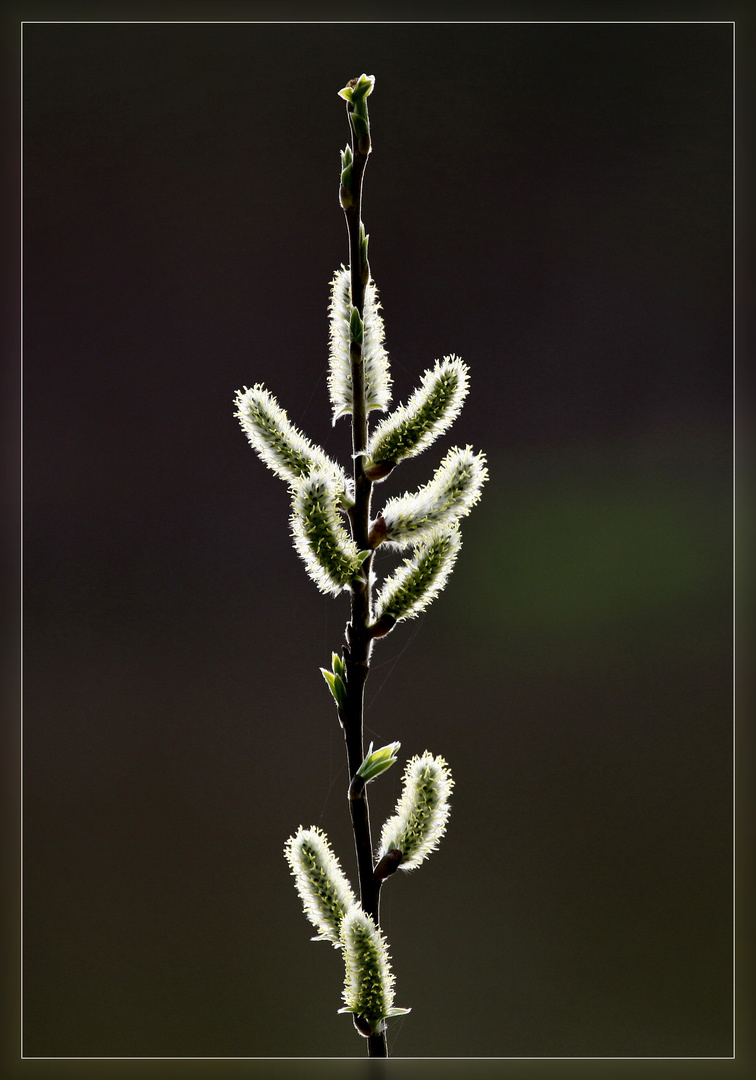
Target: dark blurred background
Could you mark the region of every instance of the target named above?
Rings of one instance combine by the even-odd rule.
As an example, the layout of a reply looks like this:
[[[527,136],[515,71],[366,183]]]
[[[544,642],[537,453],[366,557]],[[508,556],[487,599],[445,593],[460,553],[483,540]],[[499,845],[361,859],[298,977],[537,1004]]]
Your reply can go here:
[[[389,478],[375,500],[424,482],[452,442],[486,450],[491,476],[481,503],[463,525],[464,547],[450,585],[425,616],[379,642],[367,695],[367,738],[445,755],[457,781],[448,838],[424,868],[385,886],[383,911],[404,1018],[390,1025],[391,1054],[402,1057],[728,1056],[732,1051],[732,468],[732,27],[727,24],[46,24],[24,27],[25,721],[24,1053],[29,1056],[344,1057],[364,1050],[341,1006],[342,958],[327,945],[313,943],[281,851],[297,825],[322,825],[354,878],[342,737],[319,669],[341,645],[349,602],[320,596],[289,545],[286,487],[256,460],[233,417],[233,391],[262,380],[299,426],[347,463],[348,422],[331,427],[326,385],[328,280],[348,252],[338,193],[339,152],[350,134],[338,89],[363,70],[378,78],[370,103],[374,151],[366,173],[363,209],[399,402],[436,358],[455,351],[472,367],[471,395],[449,436]],[[402,785],[400,765],[370,789],[376,833]]]

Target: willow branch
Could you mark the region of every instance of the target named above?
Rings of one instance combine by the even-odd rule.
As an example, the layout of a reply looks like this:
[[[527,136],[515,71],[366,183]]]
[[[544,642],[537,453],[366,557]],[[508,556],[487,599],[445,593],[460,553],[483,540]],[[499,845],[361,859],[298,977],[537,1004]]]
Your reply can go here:
[[[371,622],[371,584],[373,554],[364,562],[362,578],[353,586],[351,597],[351,618],[347,627],[346,670],[346,700],[342,713],[350,780],[349,803],[357,860],[361,908],[379,924],[379,902],[380,886],[374,878],[373,855],[366,784],[356,775],[364,757],[363,722],[365,684],[369,671],[372,637],[368,628]],[[360,551],[369,549],[370,508],[372,484],[364,472],[363,457],[367,444],[367,411],[362,340],[352,340],[350,346],[352,386],[352,437],[354,492],[354,504],[350,511],[352,536]],[[352,151],[351,181],[348,196],[343,202],[349,243],[351,302],[359,317],[359,326],[364,324],[365,287],[369,279],[369,268],[362,244],[363,232],[361,218],[362,184],[370,148],[370,134],[356,135],[352,119],[353,105],[347,102],[347,113],[350,124]],[[368,1036],[368,1054],[372,1057],[388,1057],[385,1032]]]

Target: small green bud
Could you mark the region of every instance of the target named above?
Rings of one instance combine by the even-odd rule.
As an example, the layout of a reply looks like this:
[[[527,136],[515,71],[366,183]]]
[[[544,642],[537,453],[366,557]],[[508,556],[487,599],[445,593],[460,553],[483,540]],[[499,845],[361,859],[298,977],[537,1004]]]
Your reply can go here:
[[[363,284],[367,284],[369,277],[368,247],[369,237],[365,232],[364,226],[361,222],[360,227],[360,259],[361,279]]]
[[[401,745],[401,742],[394,742],[383,747],[376,751],[372,750],[373,743],[371,742],[368,752],[357,772],[367,783],[389,769],[397,760],[397,752]]]
[[[337,654],[338,653],[332,652],[332,670],[335,674],[340,676],[344,680],[346,680],[346,665],[342,657]]]
[[[355,138],[355,143],[360,154],[367,156],[370,151],[370,127],[366,100],[374,88],[375,78],[364,74],[357,79],[350,80],[347,86],[338,91],[339,95],[348,102],[348,111]]]
[[[374,88],[375,80],[375,76],[369,76],[363,73],[358,79],[350,80],[349,86],[351,87],[352,91],[351,101],[356,107],[363,103],[366,98],[371,94]]]
[[[352,307],[350,319],[350,341],[362,345],[363,339],[363,323],[359,311],[356,307]]]
[[[340,675],[330,672],[324,668],[319,668],[330,689],[332,695],[338,707],[342,709],[345,707],[347,693],[344,681]]]
[[[341,153],[340,197],[342,206],[346,211],[352,204],[352,166],[353,158],[351,150],[348,146]]]
[[[347,695],[346,680],[346,665],[343,659],[339,655],[334,652],[332,655],[332,670],[330,671],[324,668],[319,668],[330,689],[337,706],[341,709],[345,708]]]

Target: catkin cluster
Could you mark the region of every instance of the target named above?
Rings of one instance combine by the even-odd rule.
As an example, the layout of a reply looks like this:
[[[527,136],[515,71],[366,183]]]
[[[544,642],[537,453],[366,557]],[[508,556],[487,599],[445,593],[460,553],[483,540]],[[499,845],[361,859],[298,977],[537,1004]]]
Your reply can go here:
[[[249,441],[266,465],[289,484],[292,504],[291,529],[295,548],[320,591],[333,594],[354,587],[369,551],[383,545],[388,549],[411,550],[399,568],[386,578],[375,601],[377,635],[424,610],[445,586],[457,557],[461,541],[459,522],[477,503],[488,474],[484,454],[474,452],[471,446],[450,448],[429,482],[417,490],[389,498],[374,520],[369,539],[370,548],[360,551],[347,531],[346,515],[353,501],[353,483],[339,465],[295,427],[269,391],[259,384],[236,394],[237,415]],[[469,389],[469,368],[457,356],[447,356],[425,372],[416,391],[378,424],[368,443],[363,462],[365,473],[376,483],[386,478],[402,460],[421,453],[446,431],[459,413]],[[330,324],[329,388],[334,420],[353,411],[351,352],[354,340],[349,272],[342,266],[333,279],[329,310]],[[376,289],[371,278],[366,288],[362,340],[367,410],[387,410],[390,399],[391,380]]]
[[[338,92],[347,103],[353,143],[341,152],[339,200],[347,218],[354,267],[341,266],[332,277],[329,307],[328,391],[334,425],[341,416],[354,416],[354,446],[365,449],[355,454],[349,474],[293,424],[272,394],[261,383],[237,392],[235,413],[250,444],[266,466],[287,483],[291,501],[290,525],[294,548],[319,590],[330,595],[353,590],[352,619],[359,622],[361,656],[332,654],[331,670],[321,668],[343,727],[359,734],[358,747],[362,748],[362,682],[350,678],[361,663],[366,668],[373,641],[424,610],[443,589],[456,562],[461,544],[460,522],[477,503],[488,476],[485,455],[468,446],[450,448],[428,482],[415,491],[391,495],[374,517],[370,501],[376,490],[406,460],[427,451],[457,418],[469,391],[469,368],[456,354],[447,355],[423,372],[415,392],[391,411],[392,381],[380,303],[368,260],[368,239],[360,219],[361,177],[372,144],[367,104],[375,78],[363,74]],[[385,822],[374,861],[369,859],[369,826],[364,823],[364,844],[359,845],[361,897],[372,896],[363,909],[320,827],[300,828],[286,842],[284,852],[306,915],[321,939],[341,950],[345,960],[344,1012],[353,1014],[355,1025],[365,1037],[382,1033],[387,1018],[410,1011],[394,1005],[394,981],[386,939],[378,923],[378,890],[396,869],[414,870],[434,851],[446,830],[453,782],[446,761],[427,752],[408,761],[395,813]],[[364,798],[364,788],[397,762],[398,741],[373,751],[372,745],[350,781],[350,799]],[[378,581],[375,552],[402,552],[400,564]],[[375,411],[385,414],[365,436],[366,418]],[[355,686],[359,689],[359,709],[355,723]]]
[[[394,1003],[394,981],[386,939],[373,918],[361,908],[324,832],[313,825],[309,830],[301,827],[287,840],[284,851],[307,917],[318,932],[314,940],[326,940],[343,950],[345,965],[344,1007],[339,1011],[353,1014],[363,1034],[376,1033],[387,1018],[410,1010],[396,1007]],[[395,868],[410,869],[419,866],[437,846],[446,829],[449,815],[449,801],[453,784],[446,761],[427,752],[408,761],[405,771],[403,790],[394,814],[383,826],[378,862],[389,852],[396,853]],[[370,748],[359,773],[369,782],[393,764],[399,744],[393,743],[376,751]]]

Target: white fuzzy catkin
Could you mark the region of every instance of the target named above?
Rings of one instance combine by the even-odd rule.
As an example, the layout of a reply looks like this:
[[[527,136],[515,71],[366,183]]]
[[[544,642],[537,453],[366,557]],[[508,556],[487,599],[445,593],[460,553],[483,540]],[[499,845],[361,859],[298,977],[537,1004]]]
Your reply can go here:
[[[378,424],[369,441],[366,453],[366,467],[386,463],[394,465],[403,459],[418,454],[432,444],[435,439],[446,431],[459,414],[469,388],[469,369],[461,359],[453,355],[436,362],[434,368],[426,370],[422,377],[420,386],[415,390],[406,404],[398,406],[393,412]]]
[[[316,471],[293,484],[292,514],[290,520],[294,547],[304,562],[308,573],[321,592],[335,595],[347,588],[359,572],[364,557],[344,528],[338,509],[339,494],[330,473]]]
[[[408,761],[403,778],[403,790],[394,815],[383,826],[378,858],[385,856],[389,851],[397,849],[403,853],[398,869],[410,870],[420,865],[437,846],[445,832],[450,811],[449,802],[453,781],[446,761],[441,757],[435,757],[426,750],[421,756],[416,756]]]
[[[341,923],[341,939],[346,970],[343,997],[345,1008],[340,1011],[353,1013],[375,1025],[393,1013],[394,977],[391,971],[386,939],[371,917],[358,906],[350,909]]]
[[[390,615],[395,621],[416,616],[429,605],[443,589],[455,563],[461,543],[461,539],[457,522],[450,525],[437,526],[417,544],[411,557],[404,560],[401,566],[384,582],[375,602],[376,619]]]
[[[321,448],[312,442],[293,425],[272,394],[261,383],[237,393],[235,401],[237,408],[236,415],[250,443],[265,464],[275,473],[291,485],[316,470],[330,475],[339,493],[339,499],[342,503],[351,504],[351,482],[338,464],[331,460]]]
[[[321,829],[314,826],[309,829],[299,828],[296,834],[286,841],[284,853],[295,879],[296,888],[303,903],[306,916],[319,931],[318,940],[330,940],[336,949],[342,946],[340,931],[343,918],[355,906],[357,901],[325,834]]]
[[[329,314],[330,355],[328,385],[334,420],[353,411],[352,368],[350,353],[350,321],[352,313],[350,271],[342,265],[335,273],[332,281]],[[362,353],[365,387],[366,411],[385,410],[391,401],[391,380],[388,358],[384,345],[384,327],[375,283],[370,279],[365,287],[364,296]]]
[[[449,524],[467,515],[480,498],[482,487],[488,476],[484,454],[474,454],[471,446],[464,449],[452,448],[447,454],[430,482],[413,493],[408,493],[388,500],[382,511],[386,533],[383,542],[393,547],[404,548],[429,535],[437,525]]]

